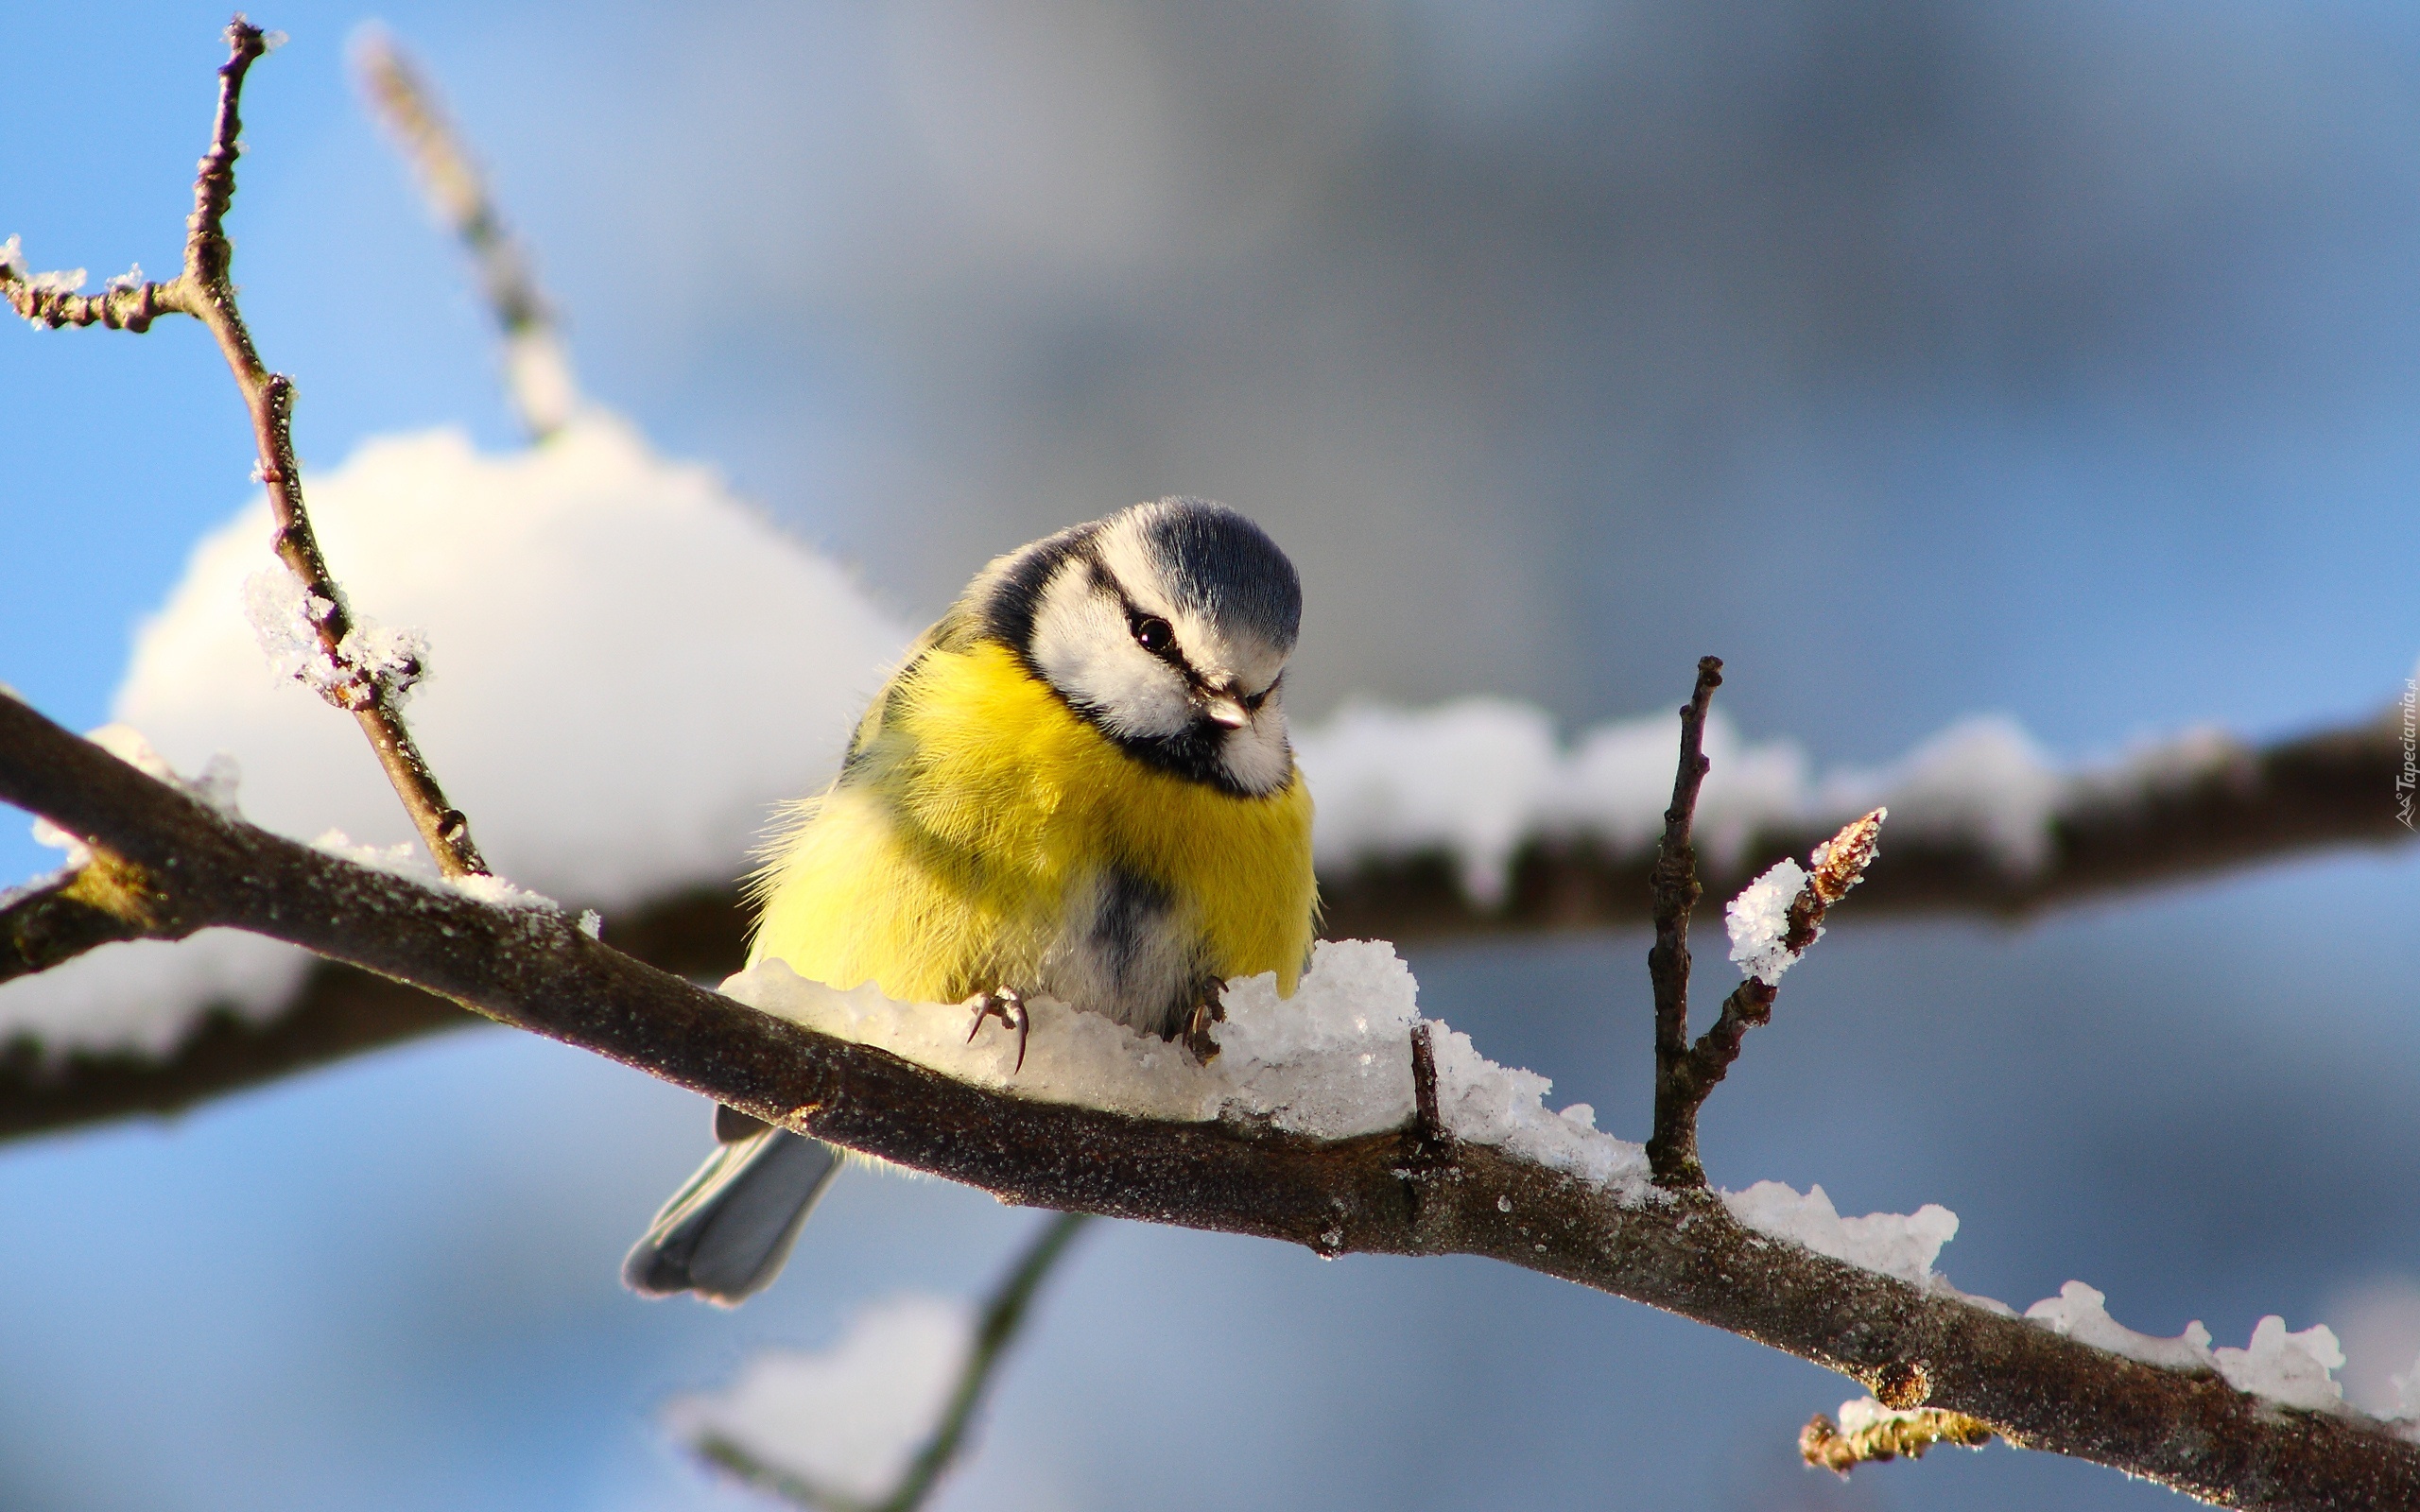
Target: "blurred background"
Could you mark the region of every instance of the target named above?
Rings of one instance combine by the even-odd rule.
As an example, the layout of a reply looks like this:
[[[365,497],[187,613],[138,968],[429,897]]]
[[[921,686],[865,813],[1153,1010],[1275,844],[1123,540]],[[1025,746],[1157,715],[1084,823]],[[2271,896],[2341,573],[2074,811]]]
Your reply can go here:
[[[2261,737],[2368,713],[2400,694],[2420,644],[2420,13],[2396,5],[1478,4],[524,5],[386,9],[443,89],[562,309],[585,385],[674,455],[714,461],[779,522],[849,561],[906,616],[932,615],[990,554],[1144,496],[1205,492],[1253,512],[1294,553],[1308,592],[1296,708],[1490,692],[1534,699],[1572,725],[1675,702],[1699,653],[1727,658],[1726,706],[1752,737],[1795,736],[1823,763],[1883,760],[1962,713],[2006,711],[2069,761],[2202,722]],[[664,1442],[654,1413],[768,1344],[821,1345],[858,1303],[900,1287],[974,1292],[1035,1220],[940,1182],[847,1178],[774,1291],[736,1314],[633,1300],[614,1281],[619,1253],[704,1143],[699,1100],[552,1044],[484,1029],[364,1060],[155,1124],[0,1146],[0,1508],[743,1507]],[[2420,1354],[2420,855],[2325,858],[2039,920],[1842,929],[1808,963],[1706,1117],[1715,1180],[1823,1182],[1845,1212],[1944,1202],[1965,1221],[1942,1264],[1962,1286],[2024,1305],[2080,1277],[2130,1326],[2240,1345],[2262,1313],[2339,1329],[2359,1399]],[[1856,1390],[1819,1369],[1633,1305],[1478,1262],[1320,1261],[1266,1243],[1103,1225],[1055,1283],[945,1507],[2152,1508],[2177,1499],[2099,1469],[1997,1448],[1831,1478],[1797,1466],[1795,1430]],[[292,41],[253,73],[233,232],[248,314],[269,363],[297,376],[304,462],[331,466],[367,436],[447,423],[513,445],[488,324],[462,265],[351,93],[342,47],[365,10],[301,2],[255,14]],[[222,365],[198,327],[166,321],[147,336],[0,330],[0,678],[72,726],[102,721],[133,627],[249,489],[251,445]],[[0,224],[37,267],[174,269],[225,16],[212,6],[83,7],[74,26],[0,48]],[[1643,936],[1415,950],[1426,1008],[1639,1137],[1649,1098]],[[9,824],[0,882],[49,865]]]

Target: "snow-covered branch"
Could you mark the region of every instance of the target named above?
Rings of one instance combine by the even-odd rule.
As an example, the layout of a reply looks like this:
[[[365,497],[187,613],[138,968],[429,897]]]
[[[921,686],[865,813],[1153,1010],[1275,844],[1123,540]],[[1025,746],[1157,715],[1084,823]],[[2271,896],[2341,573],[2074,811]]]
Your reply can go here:
[[[234,165],[241,149],[240,95],[250,66],[282,40],[251,25],[239,14],[225,31],[230,58],[223,66],[211,144],[199,164],[182,271],[165,284],[140,281],[139,268],[96,296],[77,295],[83,275],[25,274],[14,236],[0,260],[0,291],[23,318],[55,328],[68,324],[144,332],[157,314],[182,313],[202,321],[222,351],[248,407],[258,453],[257,477],[265,486],[275,524],[271,543],[281,565],[254,581],[266,590],[247,596],[276,608],[282,618],[260,623],[263,639],[286,649],[294,664],[288,669],[333,705],[354,714],[433,857],[449,876],[486,871],[463,814],[450,806],[400,713],[401,698],[421,673],[417,644],[357,620],[329,569],[305,507],[291,433],[294,385],[264,365],[239,311],[224,219],[235,191]]]
[[[759,1117],[1026,1204],[1275,1238],[1320,1251],[1482,1255],[1664,1308],[1850,1374],[1894,1411],[1932,1406],[1971,1417],[2017,1445],[2105,1463],[2222,1505],[2309,1508],[2420,1504],[2420,1443],[2344,1410],[2307,1411],[2238,1390],[2219,1372],[2146,1363],[1956,1291],[1930,1272],[1930,1258],[1955,1219],[1923,1213],[1853,1239],[1818,1194],[1665,1192],[1647,1181],[1644,1151],[1539,1107],[1535,1077],[1492,1066],[1456,1034],[1437,1049],[1436,1130],[1415,1115],[1407,1014],[1378,1016],[1362,992],[1353,1016],[1231,1005],[1229,1053],[1198,1074],[1249,1080],[1180,1085],[1186,1072],[1103,1081],[1100,1055],[1146,1056],[1161,1046],[1079,1013],[1040,1024],[1028,1074],[1011,1086],[1004,1064],[978,1081],[910,1056],[1003,1054],[926,1031],[942,1016],[759,972],[742,980],[763,1010],[649,968],[602,943],[568,915],[525,896],[510,906],[361,864],[243,823],[0,696],[0,799],[32,811],[141,876],[180,927],[224,926],[266,935],[453,999],[500,1021],[604,1055]],[[1803,1240],[1889,1264],[1890,1274],[1808,1248]],[[1385,1059],[1382,1040],[1349,1038],[1356,1022],[1399,1038]],[[1114,1036],[1111,1053],[1081,1040]]]
[[[1858,916],[1963,914],[2014,918],[2112,894],[2184,885],[2250,867],[2343,847],[2410,845],[2395,801],[2406,755],[2397,710],[2261,745],[2209,729],[2188,731],[2100,765],[2061,768],[2008,719],[1970,719],[1880,770],[1813,774],[1794,746],[1746,744],[1715,713],[1706,737],[1716,764],[1699,816],[1701,871],[1713,897],[1729,897],[1779,859],[1805,854],[1855,815],[1886,804],[1893,814],[1892,865],[1859,892]],[[1423,713],[1356,709],[1304,736],[1302,756],[1322,800],[1321,867],[1326,922],[1335,934],[1415,938],[1644,923],[1677,723],[1670,716],[1602,726],[1563,745],[1541,713],[1499,702],[1477,700]]]
[[[628,755],[618,765],[501,794],[487,821],[525,832],[507,864],[550,889],[606,910],[606,938],[647,962],[688,976],[719,977],[741,964],[745,914],[735,886],[750,826],[844,729],[852,682],[834,670],[831,707],[724,698],[717,679],[638,677],[669,711],[661,730],[711,716],[722,737],[683,751],[683,814],[650,816],[638,793],[590,784],[589,776],[651,783],[657,769],[624,732],[590,732],[579,710],[551,708],[483,649],[507,638],[476,636],[447,661],[445,696],[465,699],[479,716],[455,776],[517,783],[524,768],[510,753],[542,721],[570,748],[591,737]],[[2403,757],[2396,727],[2381,720],[2260,747],[2190,736],[2107,769],[2064,777],[2041,870],[2009,872],[1987,833],[1910,823],[1906,786],[1858,785],[1854,799],[1889,799],[1894,816],[1891,863],[1858,890],[1858,916],[2025,912],[2131,888],[2152,889],[2341,845],[2405,841],[2391,798]],[[330,962],[229,980],[207,963],[160,958],[133,967],[0,987],[0,1139],[183,1107],[474,1018],[449,1005]],[[1330,849],[1321,877],[1328,937],[1419,938],[1645,922],[1652,851],[1567,836],[1522,842],[1498,902],[1474,900],[1452,850]],[[301,802],[337,764],[307,729],[308,703],[280,709],[243,679],[197,668],[240,662],[245,633],[233,612],[212,641],[185,616],[233,602],[232,582],[196,581],[164,628],[195,640],[146,644],[120,705],[199,752],[241,745],[246,765],[281,778],[279,827],[305,834],[367,822],[383,791],[348,794],[332,808]],[[726,624],[730,611],[670,579],[656,593],[667,614],[621,666],[683,662],[692,625],[729,632],[693,665],[726,665],[755,648],[852,637],[873,662],[890,627],[863,607],[834,603],[855,590],[813,558],[786,566],[776,538],[748,541],[756,572],[786,570],[792,577],[731,602],[786,619],[760,634]],[[0,984],[10,948],[45,950],[44,964],[125,935],[57,896],[56,884],[0,899]],[[1732,816],[1718,808],[1716,834],[1698,858],[1711,898],[1732,897],[1767,868],[1821,844],[1838,822],[1791,821],[1724,838]],[[546,497],[548,460],[465,479],[449,464],[367,494],[361,505],[405,520],[402,483],[478,514],[509,488],[525,507]],[[628,529],[628,512],[593,486],[562,494],[564,531]],[[722,524],[688,502],[631,545],[664,562],[700,552],[668,533]],[[560,622],[615,636],[598,604],[562,602]],[[455,559],[466,601],[488,586],[475,549]],[[803,677],[741,660],[729,678]],[[597,463],[572,442],[571,466],[593,476]],[[421,598],[424,615],[479,614]],[[1399,753],[1408,767],[1428,754],[1415,743]],[[1657,722],[1668,764],[1672,724]],[[720,851],[691,855],[702,834]]]

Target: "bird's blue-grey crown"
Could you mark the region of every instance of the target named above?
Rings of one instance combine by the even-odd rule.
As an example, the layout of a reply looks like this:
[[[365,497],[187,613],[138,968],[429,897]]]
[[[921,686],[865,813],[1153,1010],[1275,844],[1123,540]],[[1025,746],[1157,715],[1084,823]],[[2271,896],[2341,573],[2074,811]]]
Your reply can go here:
[[[1132,509],[1154,555],[1170,564],[1172,586],[1184,603],[1214,619],[1260,635],[1269,644],[1290,650],[1298,637],[1302,597],[1299,577],[1289,558],[1255,523],[1221,503],[1190,497],[1173,497]]]
[[[1172,497],[1138,506],[1039,541],[993,563],[972,588],[966,606],[982,633],[1010,646],[1077,712],[1140,759],[1241,794],[1268,793],[1285,785],[1292,771],[1279,683],[1299,631],[1302,586],[1292,563],[1260,526],[1226,506],[1199,498]]]

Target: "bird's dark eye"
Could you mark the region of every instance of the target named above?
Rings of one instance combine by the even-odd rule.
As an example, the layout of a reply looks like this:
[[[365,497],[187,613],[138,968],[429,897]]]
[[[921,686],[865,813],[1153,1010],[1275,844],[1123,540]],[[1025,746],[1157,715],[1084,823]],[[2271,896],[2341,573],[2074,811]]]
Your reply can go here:
[[[1167,620],[1155,616],[1140,616],[1131,621],[1131,630],[1134,640],[1146,650],[1156,654],[1167,648],[1173,643],[1173,630]]]

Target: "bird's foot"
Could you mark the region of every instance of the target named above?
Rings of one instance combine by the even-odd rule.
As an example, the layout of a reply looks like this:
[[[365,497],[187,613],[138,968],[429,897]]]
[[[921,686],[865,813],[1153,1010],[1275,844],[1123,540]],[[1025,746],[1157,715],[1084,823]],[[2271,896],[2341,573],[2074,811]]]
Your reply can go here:
[[[1018,1050],[1015,1070],[1022,1071],[1030,1022],[1021,992],[1012,987],[1002,986],[980,995],[977,998],[967,1041],[972,1042],[987,1019],[997,1018],[1007,1026],[1014,1029],[1018,1036]]]
[[[1223,1005],[1215,997],[1194,1007],[1180,1036],[1183,1043],[1200,1064],[1206,1065],[1220,1054],[1220,1048],[1210,1033],[1211,1024],[1224,1022]]]

